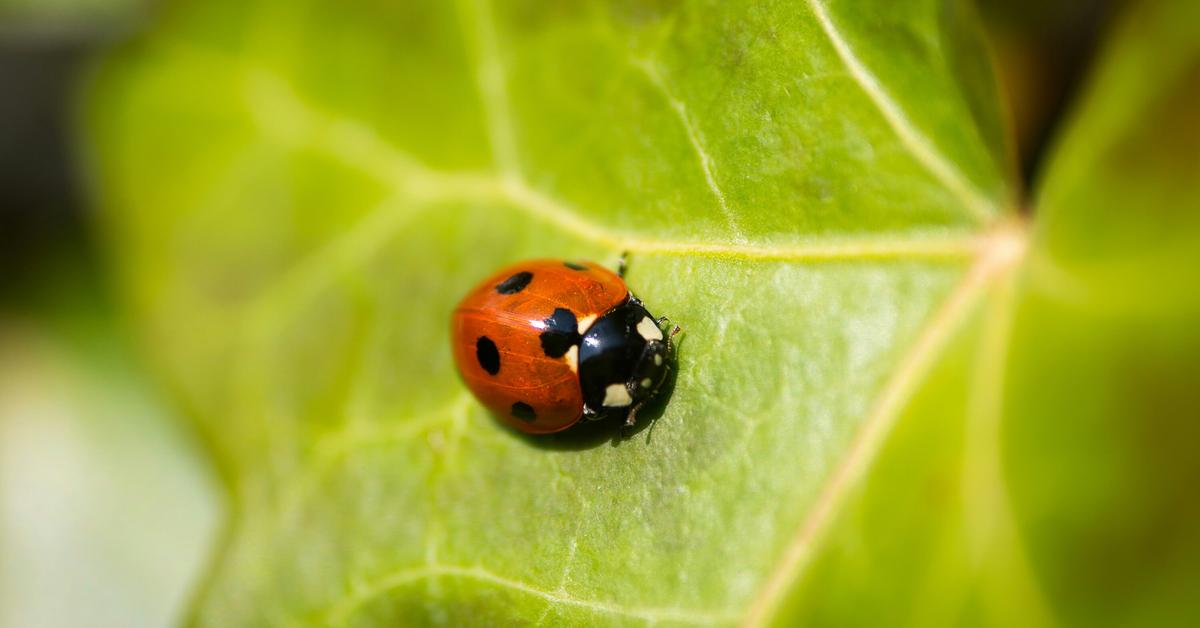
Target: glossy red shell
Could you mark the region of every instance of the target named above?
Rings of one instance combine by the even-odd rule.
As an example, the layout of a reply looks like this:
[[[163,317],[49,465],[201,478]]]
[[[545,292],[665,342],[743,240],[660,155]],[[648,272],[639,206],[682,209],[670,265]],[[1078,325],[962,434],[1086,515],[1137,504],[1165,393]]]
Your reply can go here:
[[[559,260],[533,260],[512,265],[485,279],[467,294],[452,315],[452,341],[455,360],[465,383],[481,402],[512,427],[528,433],[549,433],[565,429],[580,420],[583,409],[582,393],[575,365],[576,350],[557,358],[546,355],[540,338],[545,322],[557,308],[569,309],[579,321],[602,315],[627,299],[628,287],[619,276],[605,268],[589,262],[566,262]],[[495,344],[499,367],[492,374],[481,361],[479,346],[483,337]],[[520,283],[522,272],[530,275],[528,282],[515,292],[510,289]]]

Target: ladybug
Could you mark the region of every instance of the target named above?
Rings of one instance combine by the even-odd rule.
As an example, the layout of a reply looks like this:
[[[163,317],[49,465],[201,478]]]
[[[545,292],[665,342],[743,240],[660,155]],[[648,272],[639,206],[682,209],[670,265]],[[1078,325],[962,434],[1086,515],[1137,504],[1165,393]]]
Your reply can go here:
[[[666,317],[656,319],[629,290],[624,280],[624,261],[616,273],[594,263],[544,259],[518,263],[489,276],[466,295],[452,315],[452,339],[455,361],[464,381],[477,398],[510,426],[526,433],[541,434],[563,431],[583,418],[596,420],[623,415],[627,427],[635,424],[638,409],[658,392],[668,376],[677,326],[666,336],[662,327]]]

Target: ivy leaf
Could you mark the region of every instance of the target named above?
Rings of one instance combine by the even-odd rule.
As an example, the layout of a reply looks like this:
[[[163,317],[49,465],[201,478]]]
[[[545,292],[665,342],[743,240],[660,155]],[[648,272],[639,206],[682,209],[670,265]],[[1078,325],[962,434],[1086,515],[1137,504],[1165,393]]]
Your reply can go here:
[[[1068,432],[1038,433],[1053,409],[1024,378],[1062,377],[1081,394],[1113,373],[1078,348],[1109,331],[1098,323],[1078,328],[1074,353],[1040,354],[1072,312],[1038,312],[1037,279],[1062,246],[1042,230],[1033,242],[1017,218],[998,95],[972,16],[957,2],[526,3],[179,2],[146,37],[112,54],[92,81],[86,128],[115,269],[162,373],[194,415],[226,477],[235,514],[230,535],[195,612],[200,624],[593,623],[728,624],[862,616],[991,620],[1054,617],[1056,601],[1078,595],[1041,584],[1076,555],[1056,553],[1073,520],[1043,530],[1034,475],[1015,466]],[[622,250],[631,253],[630,285],[653,309],[686,327],[673,395],[653,426],[630,439],[522,438],[500,427],[464,390],[453,369],[447,340],[449,310],[478,278],[517,258],[553,256],[614,262]],[[1139,406],[1086,406],[1113,438]],[[1048,185],[1045,200],[1061,224],[1084,204]],[[1087,242],[1078,222],[1061,239]]]
[[[931,367],[887,439],[830,522],[824,544],[808,552],[784,617],[816,623],[875,623],[881,618],[916,625],[1184,625],[1194,614],[1199,541],[1193,525],[1200,514],[1188,491],[1200,475],[1192,445],[1200,435],[1194,374],[1200,366],[1199,299],[1195,287],[1200,279],[1200,118],[1192,105],[1200,94],[1200,8],[1193,3],[1152,2],[1139,5],[1120,21],[1073,113],[1036,194],[1031,240],[1024,264],[992,281],[985,297]]]

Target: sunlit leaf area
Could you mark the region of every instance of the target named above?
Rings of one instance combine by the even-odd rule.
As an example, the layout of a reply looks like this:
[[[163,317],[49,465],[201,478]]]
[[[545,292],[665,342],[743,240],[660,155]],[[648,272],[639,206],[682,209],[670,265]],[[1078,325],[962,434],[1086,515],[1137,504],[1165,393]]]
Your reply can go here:
[[[1200,4],[1186,0],[1099,1],[835,0],[351,0],[6,1],[0,1],[0,581],[0,626],[1192,626],[1200,614],[1200,26]],[[628,429],[612,417],[539,436],[510,427],[466,386],[453,352],[455,307],[484,277],[527,259],[585,260],[616,270],[646,307],[680,326],[666,381]],[[543,359],[500,349],[506,365]],[[566,387],[577,386],[586,364],[572,362]]]

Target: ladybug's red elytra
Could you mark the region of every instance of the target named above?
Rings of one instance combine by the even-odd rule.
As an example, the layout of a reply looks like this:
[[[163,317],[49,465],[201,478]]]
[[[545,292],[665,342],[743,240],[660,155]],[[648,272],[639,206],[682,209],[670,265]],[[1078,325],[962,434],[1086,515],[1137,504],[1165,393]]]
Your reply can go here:
[[[518,263],[502,270],[478,284],[460,303],[452,316],[452,339],[454,356],[461,375],[475,397],[507,423],[522,432],[541,434],[564,430],[585,417],[593,419],[624,415],[626,426],[634,425],[638,409],[657,393],[668,376],[677,326],[666,336],[661,326],[667,318],[656,319],[629,290],[622,276],[594,263],[543,259]]]

